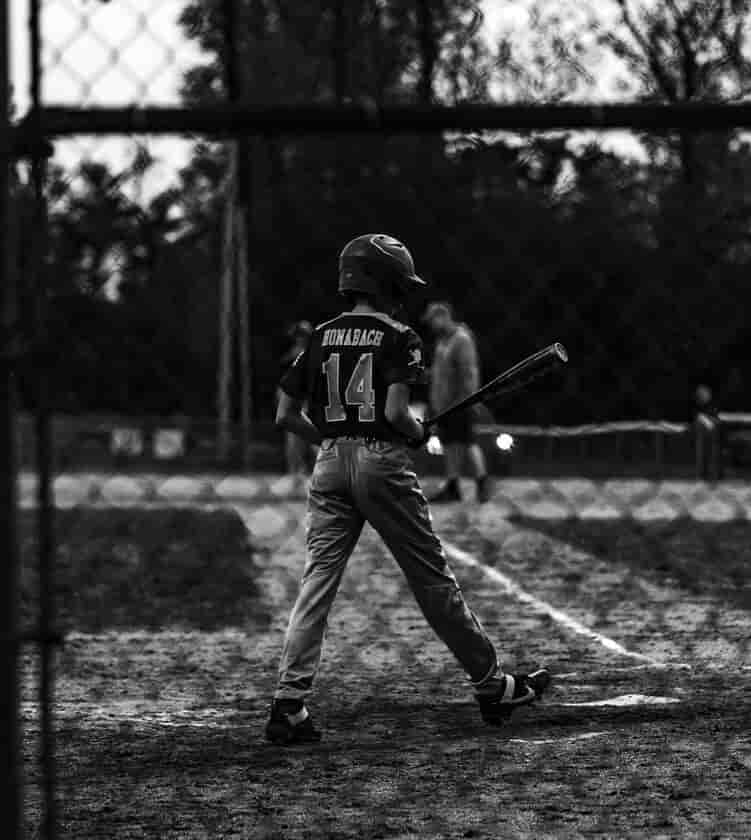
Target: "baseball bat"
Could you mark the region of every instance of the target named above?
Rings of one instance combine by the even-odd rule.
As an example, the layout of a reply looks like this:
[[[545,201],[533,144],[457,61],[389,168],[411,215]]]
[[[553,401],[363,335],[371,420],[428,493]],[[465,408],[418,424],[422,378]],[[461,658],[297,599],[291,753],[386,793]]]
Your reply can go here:
[[[524,387],[534,380],[560,367],[568,362],[568,353],[561,343],[557,342],[527,357],[497,376],[473,393],[423,422],[427,426],[439,422],[475,404],[489,402],[505,394],[510,393]]]

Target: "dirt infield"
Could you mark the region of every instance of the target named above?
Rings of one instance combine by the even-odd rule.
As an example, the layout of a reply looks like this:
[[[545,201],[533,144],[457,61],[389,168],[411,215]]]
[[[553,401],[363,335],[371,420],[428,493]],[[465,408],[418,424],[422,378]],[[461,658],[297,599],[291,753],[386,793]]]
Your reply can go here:
[[[261,739],[285,623],[303,560],[304,506],[287,502],[273,509],[278,525],[268,529],[264,551],[251,551],[239,516],[216,513],[72,509],[59,515],[60,614],[69,640],[58,656],[57,731],[61,836],[75,838],[368,838],[749,837],[751,777],[751,668],[748,558],[751,522],[715,526],[685,520],[663,523],[504,520],[492,506],[453,505],[433,511],[464,592],[493,637],[509,669],[548,663],[557,678],[546,702],[517,713],[507,727],[496,731],[483,727],[458,666],[426,627],[395,565],[373,533],[366,530],[345,576],[330,624],[319,681],[309,706],[326,735],[319,746],[278,750]],[[25,685],[28,836],[38,836],[39,806],[35,764],[37,720],[32,655],[27,651]],[[32,522],[25,519],[25,582],[32,593]],[[271,513],[244,511],[244,520],[268,523]],[[25,615],[34,611],[30,593]]]

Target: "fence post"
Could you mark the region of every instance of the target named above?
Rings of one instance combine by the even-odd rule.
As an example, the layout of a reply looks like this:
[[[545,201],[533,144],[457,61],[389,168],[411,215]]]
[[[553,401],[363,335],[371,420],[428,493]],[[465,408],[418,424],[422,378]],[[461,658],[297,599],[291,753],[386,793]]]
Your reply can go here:
[[[715,419],[711,431],[711,438],[710,455],[711,459],[710,470],[711,479],[714,481],[722,480],[723,474],[721,438],[722,430],[722,425],[718,419]]]
[[[240,394],[240,449],[239,462],[242,467],[249,466],[249,450],[251,438],[251,397],[252,383],[251,374],[252,370],[250,317],[249,274],[247,239],[247,208],[242,205],[237,209],[236,222],[237,226],[236,235],[237,304],[238,314],[238,335]]]
[[[664,433],[659,430],[655,432],[655,446],[656,468],[656,477],[661,480],[664,476],[664,446],[665,440]]]
[[[0,347],[0,700],[0,772],[4,780],[0,804],[0,825],[7,840],[19,840],[22,836],[22,776],[19,732],[18,607],[17,483],[16,444],[15,438],[16,410],[13,373],[9,355],[10,347],[3,342]],[[9,333],[9,319],[13,303],[14,273],[11,263],[10,232],[11,213],[10,204],[11,128],[9,120],[9,57],[8,3],[0,2],[0,235],[4,240],[0,249],[0,322],[4,339]]]
[[[33,120],[36,136],[31,162],[34,197],[34,252],[31,264],[34,294],[36,298],[34,332],[35,341],[43,352],[41,362],[35,374],[35,423],[37,486],[37,512],[39,587],[39,612],[37,640],[40,646],[38,695],[40,711],[40,761],[42,796],[44,811],[42,825],[43,836],[49,840],[56,836],[57,816],[55,788],[56,778],[53,711],[54,701],[54,668],[53,643],[54,617],[55,513],[52,489],[54,450],[52,421],[53,407],[50,397],[49,291],[47,273],[48,215],[45,191],[47,176],[47,155],[40,142],[44,130],[41,122],[42,102],[42,55],[41,0],[31,0],[29,22],[31,95]]]
[[[235,278],[234,240],[235,228],[237,165],[237,153],[234,144],[230,147],[230,158],[226,180],[222,256],[219,309],[219,353],[217,379],[217,395],[218,425],[217,448],[219,458],[223,463],[227,458],[231,448],[233,404],[232,399],[233,375],[233,343],[235,319],[233,318]]]
[[[552,467],[554,456],[554,443],[555,437],[551,434],[546,435],[545,448],[545,459],[548,472]]]

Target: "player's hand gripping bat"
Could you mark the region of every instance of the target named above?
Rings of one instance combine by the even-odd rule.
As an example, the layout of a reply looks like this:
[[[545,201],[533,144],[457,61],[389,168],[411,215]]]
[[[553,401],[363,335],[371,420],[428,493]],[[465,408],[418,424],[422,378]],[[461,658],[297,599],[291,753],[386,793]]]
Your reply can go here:
[[[490,402],[501,396],[523,388],[531,382],[567,363],[568,355],[563,345],[556,342],[519,362],[490,381],[473,393],[432,417],[425,419],[423,424],[426,428],[475,404]]]

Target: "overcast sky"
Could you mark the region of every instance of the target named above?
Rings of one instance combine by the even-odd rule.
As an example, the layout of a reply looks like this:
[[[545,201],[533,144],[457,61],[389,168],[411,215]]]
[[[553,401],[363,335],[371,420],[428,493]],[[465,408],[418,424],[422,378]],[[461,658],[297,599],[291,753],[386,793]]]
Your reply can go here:
[[[47,103],[124,105],[133,103],[176,104],[182,72],[203,60],[200,52],[192,42],[184,38],[176,22],[186,0],[112,0],[107,4],[94,0],[46,0],[42,3],[45,76],[43,98]],[[494,40],[503,35],[510,37],[521,58],[530,47],[526,11],[531,0],[487,0],[483,3],[487,37]],[[12,76],[16,104],[22,113],[28,105],[29,73],[28,0],[12,0],[11,11]],[[110,160],[117,166],[124,163],[133,155],[133,143],[121,139],[84,138],[57,143],[57,158],[69,165],[85,154]],[[190,143],[168,139],[148,139],[149,150],[161,161],[150,177],[153,184],[163,185],[190,153]],[[560,16],[562,33],[582,31],[591,0],[546,0],[543,7]],[[593,88],[581,91],[582,98],[612,99],[615,94],[613,65],[603,64],[594,46],[588,60],[600,66]],[[634,145],[616,137],[609,141],[625,151]]]

